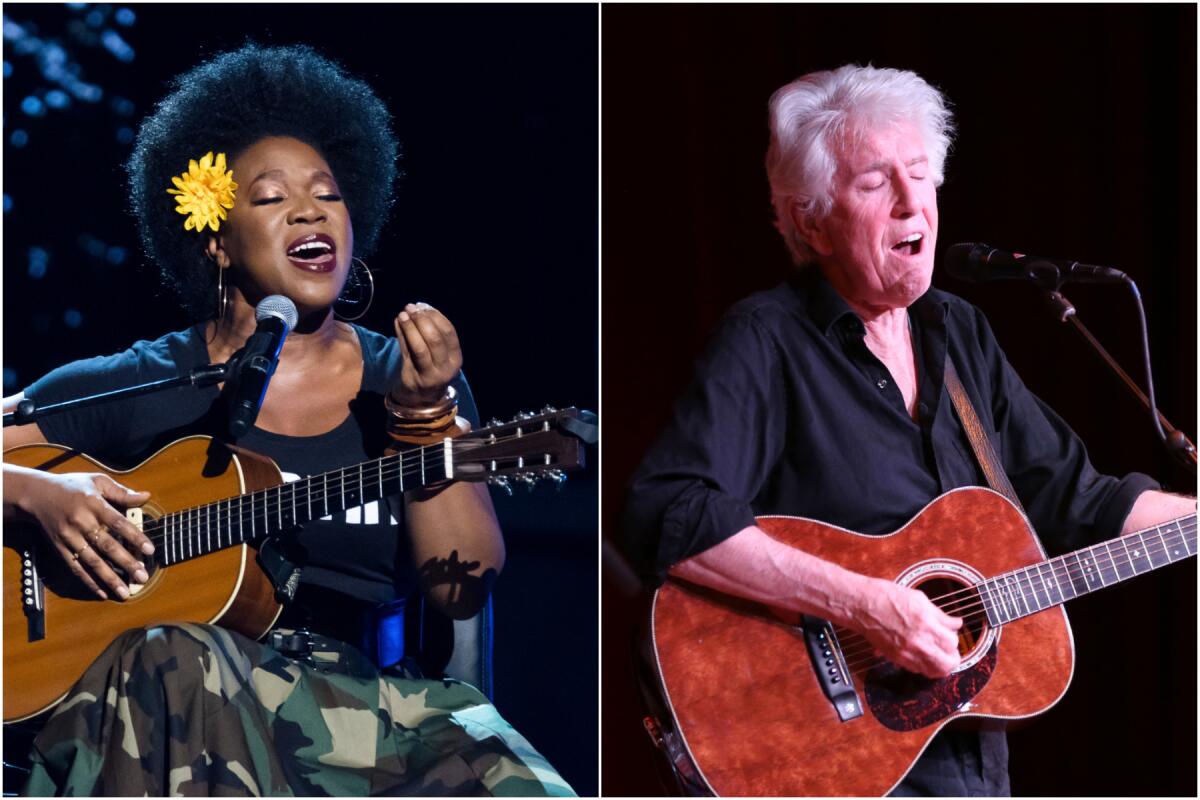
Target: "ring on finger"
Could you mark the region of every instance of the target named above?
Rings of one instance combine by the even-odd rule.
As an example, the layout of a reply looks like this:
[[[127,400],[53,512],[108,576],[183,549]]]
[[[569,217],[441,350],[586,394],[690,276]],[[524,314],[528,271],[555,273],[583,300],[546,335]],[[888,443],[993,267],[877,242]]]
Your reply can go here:
[[[104,525],[99,525],[84,535],[89,544],[94,545],[99,541],[101,531],[106,529]]]
[[[86,550],[90,549],[91,545],[86,543],[82,547],[73,553],[73,560],[78,561],[81,554]]]

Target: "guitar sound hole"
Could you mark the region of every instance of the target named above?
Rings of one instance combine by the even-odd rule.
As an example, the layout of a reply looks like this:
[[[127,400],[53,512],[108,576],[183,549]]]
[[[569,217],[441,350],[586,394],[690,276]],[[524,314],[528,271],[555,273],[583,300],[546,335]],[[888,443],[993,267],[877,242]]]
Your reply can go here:
[[[945,577],[934,577],[920,583],[913,587],[925,594],[951,616],[962,617],[965,622],[959,631],[959,652],[964,658],[978,647],[986,629],[986,617],[983,611],[982,601],[976,589],[964,583]]]

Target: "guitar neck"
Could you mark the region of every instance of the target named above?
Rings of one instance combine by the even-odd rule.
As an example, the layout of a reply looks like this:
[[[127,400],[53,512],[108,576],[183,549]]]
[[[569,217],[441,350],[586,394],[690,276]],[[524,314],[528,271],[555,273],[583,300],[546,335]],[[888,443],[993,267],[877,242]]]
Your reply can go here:
[[[156,542],[158,563],[168,565],[276,534],[298,525],[391,495],[447,481],[455,477],[454,458],[454,440],[448,439],[440,443],[421,447],[259,491],[164,515],[146,530]]]
[[[146,524],[144,530],[156,546],[156,559],[164,566],[267,537],[350,508],[404,492],[454,480],[486,481],[511,492],[509,478],[529,488],[543,480],[562,483],[566,471],[584,466],[583,442],[596,440],[595,415],[572,407],[559,410],[547,407],[538,414],[519,414],[508,422],[495,421],[472,433],[266,489],[170,513]]]
[[[1196,515],[1192,514],[1169,522],[988,579],[977,585],[990,625],[997,626],[1025,617],[1083,595],[1196,555]]]

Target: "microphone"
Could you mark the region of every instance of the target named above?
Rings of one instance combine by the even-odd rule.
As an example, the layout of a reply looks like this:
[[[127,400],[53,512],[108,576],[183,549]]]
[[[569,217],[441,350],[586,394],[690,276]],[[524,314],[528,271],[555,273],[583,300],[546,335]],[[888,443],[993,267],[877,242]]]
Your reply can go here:
[[[231,361],[233,378],[232,401],[229,417],[229,433],[236,439],[242,436],[254,423],[260,410],[268,383],[277,365],[279,353],[285,337],[298,321],[298,312],[293,302],[283,295],[272,295],[262,300],[256,307],[257,330]]]
[[[1126,274],[1116,269],[1079,263],[1074,261],[1031,256],[1005,252],[981,243],[961,243],[950,246],[946,254],[945,265],[949,274],[956,278],[971,282],[985,282],[995,280],[1027,280],[1053,292],[1066,282],[1089,283],[1120,283],[1131,282]]]

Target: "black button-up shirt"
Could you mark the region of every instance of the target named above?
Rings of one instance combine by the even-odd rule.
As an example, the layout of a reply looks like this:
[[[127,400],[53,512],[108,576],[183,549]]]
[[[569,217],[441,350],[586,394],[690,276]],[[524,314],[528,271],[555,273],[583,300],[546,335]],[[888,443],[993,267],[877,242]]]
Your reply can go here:
[[[956,487],[987,484],[942,382],[947,349],[1035,530],[1051,555],[1117,536],[1138,494],[1158,484],[1137,472],[1120,479],[1096,473],[1083,445],[1066,424],[1026,388],[1005,358],[981,312],[964,300],[932,288],[910,307],[919,373],[918,420],[913,421],[887,368],[866,346],[863,323],[815,267],[776,288],[749,297],[728,311],[697,364],[694,380],[676,405],[674,416],[631,480],[623,522],[625,551],[649,580],[661,583],[672,564],[701,552],[753,524],[757,514],[806,516],[867,534],[885,535],[900,527],[937,496]],[[1007,794],[1006,749],[1002,734],[945,734],[937,736],[900,790],[961,794]]]

